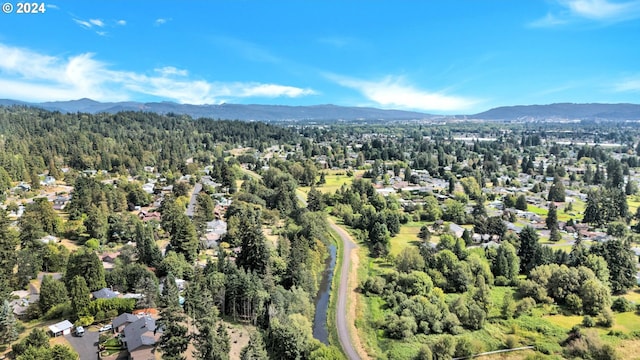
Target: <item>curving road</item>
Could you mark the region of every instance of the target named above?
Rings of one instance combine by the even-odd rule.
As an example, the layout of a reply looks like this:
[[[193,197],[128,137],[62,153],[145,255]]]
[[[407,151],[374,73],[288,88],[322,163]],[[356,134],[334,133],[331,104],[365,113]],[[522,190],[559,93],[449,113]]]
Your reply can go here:
[[[351,252],[357,248],[350,235],[341,227],[335,223],[332,219],[328,218],[329,225],[341,238],[343,245],[343,253],[337,303],[336,316],[336,324],[339,341],[344,352],[349,360],[361,360],[351,340],[347,317],[348,310],[347,305],[347,301],[349,293],[349,278],[351,263]],[[306,207],[307,203],[305,194],[298,189],[296,194],[299,201]],[[250,170],[242,169],[246,172],[261,180],[262,176]]]
[[[358,247],[352,240],[349,234],[343,228],[339,226],[332,220],[328,219],[330,226],[340,237],[343,243],[343,253],[341,270],[338,293],[336,317],[336,323],[339,340],[343,350],[349,360],[359,360],[360,358],[352,343],[350,336],[347,318],[348,309],[347,308],[347,302],[349,291],[349,278],[350,270],[351,252]]]
[[[351,263],[351,252],[357,248],[357,246],[345,229],[336,224],[331,218],[327,218],[329,225],[341,238],[343,245],[343,252],[340,279],[339,283],[336,316],[336,324],[339,341],[344,352],[349,360],[360,360],[358,353],[353,345],[350,335],[347,317],[348,310],[347,305],[347,301],[349,293],[349,278]],[[298,189],[297,197],[304,207],[308,205],[304,194]]]

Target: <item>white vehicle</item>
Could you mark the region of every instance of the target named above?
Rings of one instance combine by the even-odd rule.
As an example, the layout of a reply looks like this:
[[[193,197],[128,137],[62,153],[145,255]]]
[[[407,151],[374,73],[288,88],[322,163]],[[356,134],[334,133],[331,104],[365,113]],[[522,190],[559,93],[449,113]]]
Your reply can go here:
[[[75,334],[80,337],[84,336],[85,332],[84,328],[81,326],[77,326],[75,330]]]
[[[112,324],[108,324],[104,326],[103,325],[100,329],[99,327],[99,332],[111,331],[112,329]]]

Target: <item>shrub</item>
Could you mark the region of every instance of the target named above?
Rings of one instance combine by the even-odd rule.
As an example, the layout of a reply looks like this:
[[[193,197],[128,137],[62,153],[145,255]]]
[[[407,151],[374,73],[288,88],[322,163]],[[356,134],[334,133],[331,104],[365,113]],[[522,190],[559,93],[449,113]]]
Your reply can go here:
[[[608,327],[606,328],[613,326],[615,319],[611,310],[609,309],[604,309],[598,317],[597,324],[598,325],[604,327]]]
[[[617,297],[613,302],[611,306],[611,310],[618,312],[627,312],[632,311],[634,307],[632,303],[628,300],[627,299],[622,297]]]
[[[507,349],[512,349],[516,347],[518,343],[515,337],[511,335],[508,335],[505,341],[505,345]]]
[[[530,315],[533,308],[535,307],[536,303],[534,299],[530,297],[526,297],[518,301],[518,302],[516,306],[516,314],[515,312],[516,317],[518,317],[522,315]]]
[[[494,283],[497,286],[506,286],[510,285],[510,280],[504,276],[500,275],[495,278]]]
[[[574,314],[581,314],[582,312],[583,303],[581,298],[577,295],[572,293],[567,296],[565,302],[566,300],[566,306],[569,311]]]
[[[588,328],[593,327],[596,325],[596,321],[591,316],[587,315],[586,314],[583,318],[582,323],[583,326]]]
[[[457,341],[455,348],[454,356],[457,357],[465,357],[473,355],[473,344],[466,338],[459,338]]]

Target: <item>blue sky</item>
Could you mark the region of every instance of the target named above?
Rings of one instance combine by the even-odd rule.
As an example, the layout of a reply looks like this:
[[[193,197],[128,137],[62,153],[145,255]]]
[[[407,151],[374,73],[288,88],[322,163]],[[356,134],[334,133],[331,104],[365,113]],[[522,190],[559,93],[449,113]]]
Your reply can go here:
[[[61,1],[46,2],[45,14],[16,14],[17,1],[11,14],[0,13],[0,97],[30,101],[70,100],[86,97],[101,101],[168,101],[197,104],[244,103],[300,105],[329,104],[405,109],[442,114],[473,114],[496,106],[564,102],[640,102],[640,0],[532,0],[328,1],[224,1]]]

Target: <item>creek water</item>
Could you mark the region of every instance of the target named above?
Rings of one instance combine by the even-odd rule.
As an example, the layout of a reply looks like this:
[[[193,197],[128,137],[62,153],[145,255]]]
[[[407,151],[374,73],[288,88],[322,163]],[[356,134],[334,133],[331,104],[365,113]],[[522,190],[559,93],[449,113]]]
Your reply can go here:
[[[329,251],[329,256],[326,261],[326,265],[322,277],[318,293],[315,299],[315,315],[313,323],[313,337],[325,344],[329,343],[328,339],[329,335],[327,327],[327,316],[333,275],[336,264],[337,251],[335,245],[331,245],[328,247]]]

